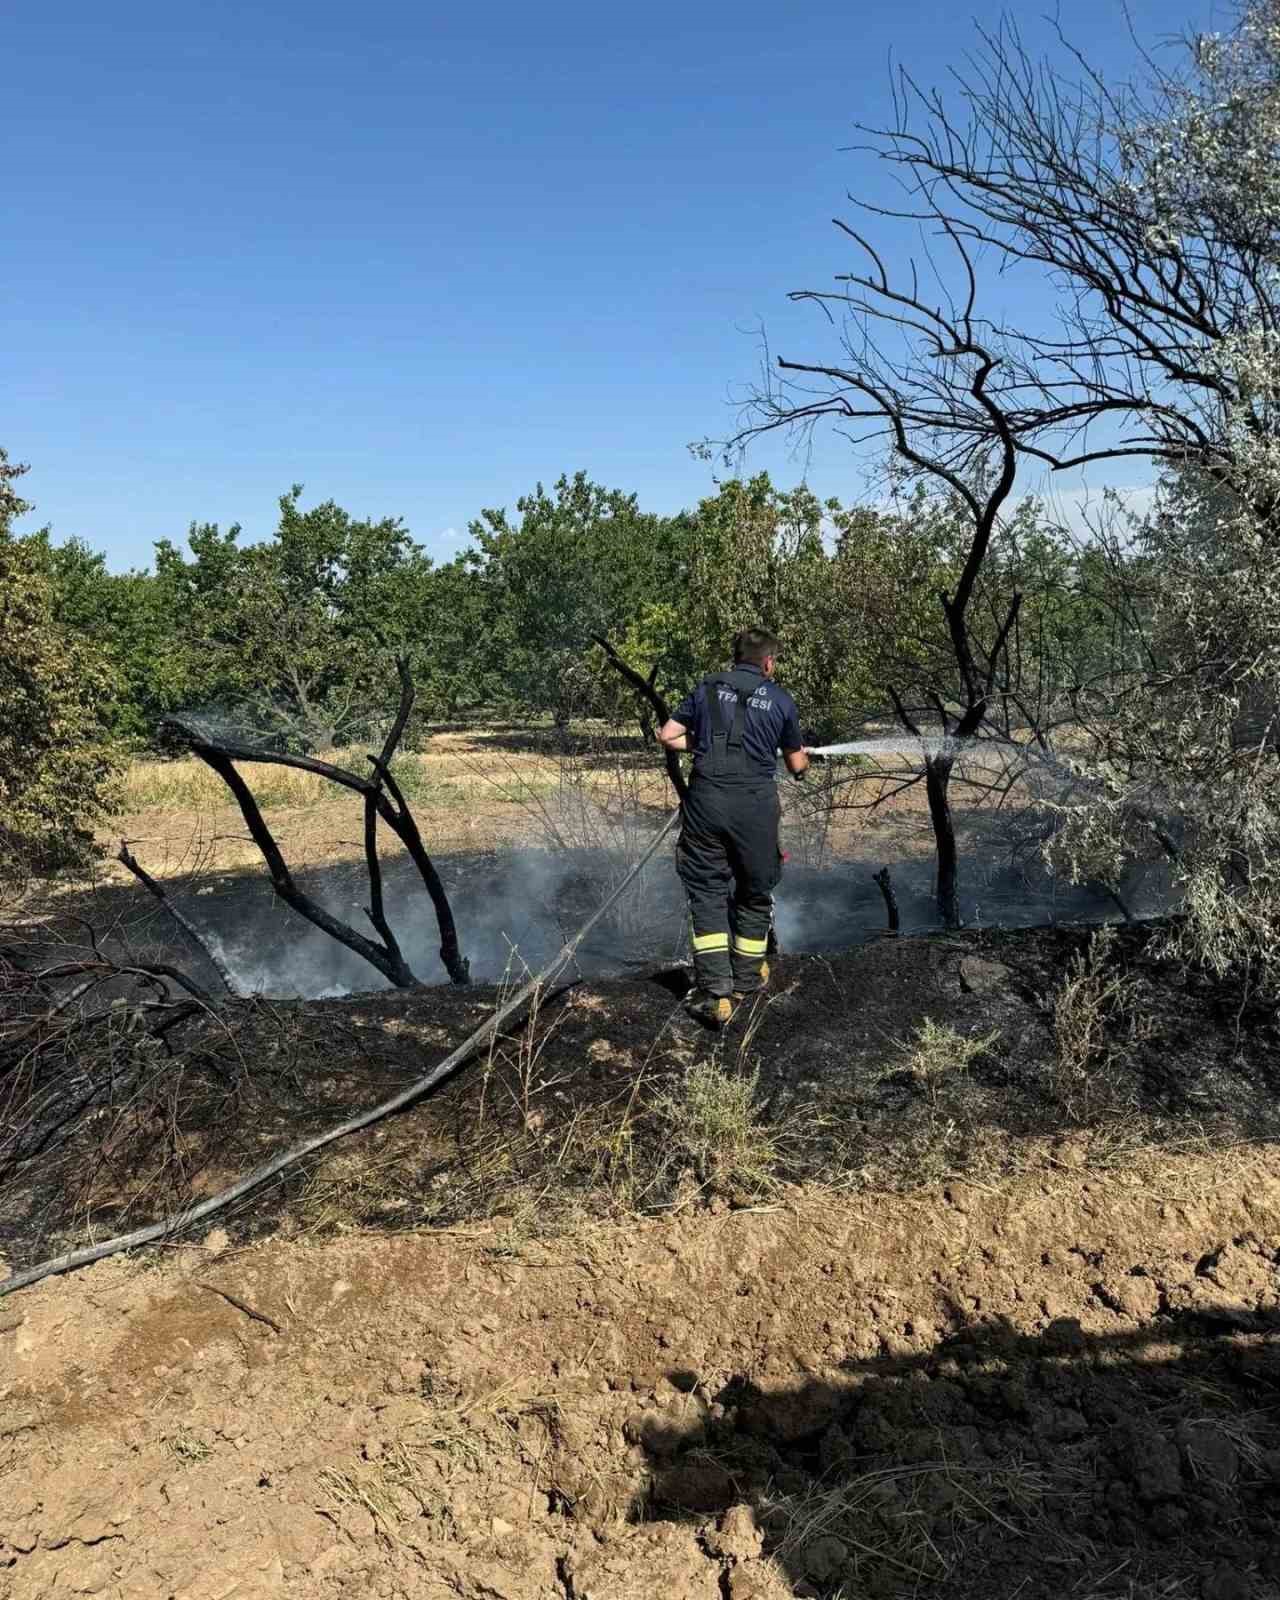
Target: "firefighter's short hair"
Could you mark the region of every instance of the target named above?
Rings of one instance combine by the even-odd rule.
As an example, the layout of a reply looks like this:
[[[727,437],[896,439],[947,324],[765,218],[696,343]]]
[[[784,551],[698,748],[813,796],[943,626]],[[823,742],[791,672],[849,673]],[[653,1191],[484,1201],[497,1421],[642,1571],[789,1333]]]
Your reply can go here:
[[[747,663],[761,666],[766,658],[778,655],[781,643],[773,634],[763,628],[753,627],[741,631],[735,635],[733,642],[733,657],[735,664]]]

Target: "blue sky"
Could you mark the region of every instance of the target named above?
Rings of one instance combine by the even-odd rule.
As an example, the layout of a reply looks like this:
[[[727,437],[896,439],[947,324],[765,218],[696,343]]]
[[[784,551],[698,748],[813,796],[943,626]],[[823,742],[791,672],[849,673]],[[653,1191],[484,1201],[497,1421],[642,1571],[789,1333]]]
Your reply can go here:
[[[732,430],[732,397],[755,376],[761,324],[774,350],[803,356],[833,348],[813,310],[787,304],[788,289],[826,285],[850,260],[829,219],[850,212],[845,191],[887,199],[884,173],[850,145],[855,121],[887,117],[891,60],[938,82],[1000,13],[924,1],[913,6],[711,0],[618,7],[580,3],[440,5],[405,0],[83,4],[12,3],[5,13],[6,289],[0,309],[0,444],[32,466],[23,490],[58,536],[81,535],[119,568],[148,561],[154,539],[182,536],[191,519],[243,522],[248,538],[270,533],[276,496],[295,481],[359,514],[401,514],[426,546],[445,555],[483,505],[509,505],[532,484],[578,468],[667,512],[710,490],[710,470],[687,455],[688,441]],[[1128,70],[1134,53],[1116,0],[1075,0],[1069,31],[1108,71]],[[1141,37],[1227,22],[1221,0],[1190,0],[1181,15],[1154,0],[1130,0]],[[838,439],[825,440],[807,467],[817,492],[857,497],[865,470]],[[792,483],[805,469],[780,443],[757,447],[747,462]],[[1019,16],[1029,41],[1049,37],[1038,13]]]

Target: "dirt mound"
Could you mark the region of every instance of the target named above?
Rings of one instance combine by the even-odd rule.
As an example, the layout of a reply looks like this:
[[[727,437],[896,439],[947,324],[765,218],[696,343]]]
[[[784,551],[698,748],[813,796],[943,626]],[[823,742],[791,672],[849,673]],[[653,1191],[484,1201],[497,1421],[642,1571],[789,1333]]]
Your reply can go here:
[[[503,1228],[229,1248],[225,1234],[146,1264],[113,1261],[0,1305],[0,1594],[7,1600],[97,1594],[152,1600],[357,1595],[453,1600],[639,1600],[639,1596],[782,1597],[1202,1596],[1209,1600],[1280,1595],[1280,1153],[1265,1149],[1208,1159],[1172,1158],[1143,1175],[1064,1170],[990,1189],[956,1184],[913,1196],[843,1196],[792,1188],[770,1208],[720,1209],[518,1243]]]

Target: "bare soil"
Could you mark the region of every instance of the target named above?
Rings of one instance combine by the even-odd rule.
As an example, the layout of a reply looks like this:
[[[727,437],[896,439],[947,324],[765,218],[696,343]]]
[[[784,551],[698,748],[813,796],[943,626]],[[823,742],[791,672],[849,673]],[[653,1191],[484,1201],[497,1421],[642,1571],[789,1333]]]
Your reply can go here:
[[[113,1261],[6,1301],[0,1319],[0,1594],[8,1600],[104,1595],[150,1600],[350,1595],[475,1600],[830,1597],[1273,1596],[1280,1592],[1280,1344],[1280,1155],[1257,1149],[1218,1160],[1173,1156],[1145,1177],[1063,1170],[984,1189],[956,1182],[907,1197],[781,1191],[768,1208],[706,1210],[513,1245],[501,1229],[229,1247],[224,1232],[145,1263]]]
[[[879,942],[833,958],[782,958],[769,992],[714,1038],[680,1016],[681,973],[579,985],[552,996],[444,1092],[259,1195],[200,1243],[100,1266],[0,1301],[0,1597],[365,1595],[470,1600],[956,1596],[956,1600],[1280,1596],[1280,1117],[1276,1019],[1159,965],[1150,928],[1120,935],[1108,959],[1126,982],[1094,1057],[1065,1064],[1053,1007],[1089,933],[1065,930]],[[388,1094],[471,1030],[497,996],[474,988],[304,1004],[245,1003],[193,1028],[153,1081],[47,1138],[0,1189],[0,1245],[14,1267],[214,1190],[264,1154]],[[921,1051],[924,1024],[946,1030],[942,1050]]]

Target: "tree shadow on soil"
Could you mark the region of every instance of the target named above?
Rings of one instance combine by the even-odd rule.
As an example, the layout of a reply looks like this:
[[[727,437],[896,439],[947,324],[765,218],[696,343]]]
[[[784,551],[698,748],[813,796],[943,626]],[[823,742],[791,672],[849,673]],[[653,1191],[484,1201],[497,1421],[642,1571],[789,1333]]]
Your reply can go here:
[[[742,1375],[710,1394],[692,1372],[669,1372],[669,1403],[631,1418],[627,1431],[649,1460],[648,1489],[631,1508],[633,1521],[696,1521],[713,1553],[746,1559],[763,1546],[800,1595],[846,1600],[932,1595],[981,1600],[1130,1596],[1255,1600],[1280,1595],[1280,1317],[1274,1304],[1275,1252],[1254,1246],[1265,1293],[1238,1298],[1212,1288],[1213,1257],[1199,1263],[1205,1298],[1161,1309],[1153,1321],[1137,1327],[1124,1305],[1156,1307],[1153,1280],[1135,1275],[1107,1291],[1124,1332],[1085,1332],[1076,1319],[1059,1319],[1031,1337],[1002,1322],[971,1326],[921,1352],[846,1360],[836,1377],[780,1385]],[[745,1567],[726,1592],[754,1595]]]

